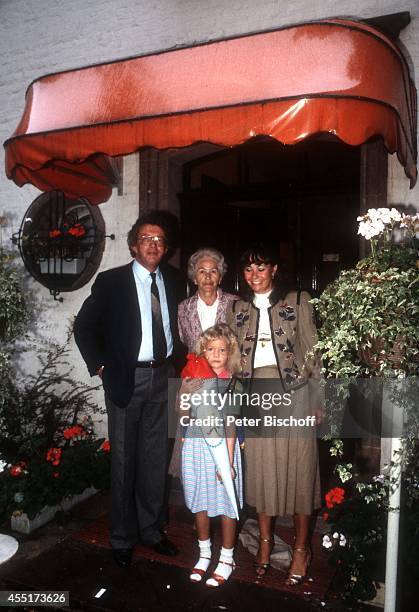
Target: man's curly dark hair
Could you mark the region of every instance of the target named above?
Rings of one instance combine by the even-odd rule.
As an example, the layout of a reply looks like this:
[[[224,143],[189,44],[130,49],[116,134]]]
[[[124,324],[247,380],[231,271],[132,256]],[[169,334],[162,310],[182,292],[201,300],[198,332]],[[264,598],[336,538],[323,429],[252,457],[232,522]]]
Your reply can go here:
[[[159,226],[163,230],[168,248],[171,249],[176,246],[175,243],[176,236],[177,220],[175,216],[167,211],[155,210],[149,210],[139,217],[129,231],[127,235],[127,243],[131,254],[134,258],[135,255],[131,248],[136,244],[140,227],[147,224]]]

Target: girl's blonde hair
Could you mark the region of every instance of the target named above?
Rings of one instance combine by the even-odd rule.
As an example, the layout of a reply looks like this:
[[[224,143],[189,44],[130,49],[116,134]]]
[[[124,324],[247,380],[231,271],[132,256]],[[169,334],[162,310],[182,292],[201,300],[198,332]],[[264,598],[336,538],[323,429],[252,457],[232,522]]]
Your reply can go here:
[[[234,333],[228,325],[224,323],[218,323],[202,333],[197,342],[196,349],[196,353],[203,357],[209,342],[222,338],[226,341],[228,352],[227,368],[232,375],[238,374],[241,370],[241,356],[236,335]]]

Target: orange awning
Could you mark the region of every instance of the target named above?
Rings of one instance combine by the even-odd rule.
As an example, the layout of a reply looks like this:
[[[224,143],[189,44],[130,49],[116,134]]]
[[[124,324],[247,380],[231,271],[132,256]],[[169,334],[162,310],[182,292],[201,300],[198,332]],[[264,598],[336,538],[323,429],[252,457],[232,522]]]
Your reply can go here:
[[[352,145],[358,145],[376,136],[382,137],[388,151],[397,155],[413,185],[416,180],[416,90],[410,78],[407,63],[399,49],[387,36],[367,25],[347,20],[334,19],[307,23],[272,31],[101,64],[45,76],[34,81],[28,89],[24,114],[13,136],[5,142],[7,175],[20,186],[28,182],[43,190],[59,189],[71,197],[83,195],[95,204],[106,201],[111,195],[113,170],[110,157],[128,154],[146,146],[160,149],[186,147],[201,140],[231,147],[259,135],[269,136],[287,144],[296,143],[313,134],[327,132]]]

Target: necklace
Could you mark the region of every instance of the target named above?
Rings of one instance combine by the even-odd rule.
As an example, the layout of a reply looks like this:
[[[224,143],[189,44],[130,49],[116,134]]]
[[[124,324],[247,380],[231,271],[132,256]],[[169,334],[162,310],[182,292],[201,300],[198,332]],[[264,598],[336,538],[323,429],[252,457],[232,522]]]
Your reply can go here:
[[[204,439],[206,443],[209,448],[215,448],[219,446],[223,443],[224,439],[225,438],[221,437],[220,438],[215,444],[211,444],[208,440],[209,439],[205,437],[203,432],[202,429],[201,429]]]
[[[264,348],[268,342],[271,342],[271,337],[265,336],[261,336],[263,337],[259,337],[258,340],[261,344],[262,347]]]
[[[208,436],[206,436],[201,426],[200,425],[200,429],[203,437],[207,445],[211,448],[215,448],[217,447],[223,442],[224,438],[221,434],[219,438],[219,439],[215,444],[211,444],[208,440]],[[209,431],[208,433],[210,434],[214,431],[218,433],[217,428],[218,427],[212,427]],[[224,419],[222,422],[222,426],[224,427]]]

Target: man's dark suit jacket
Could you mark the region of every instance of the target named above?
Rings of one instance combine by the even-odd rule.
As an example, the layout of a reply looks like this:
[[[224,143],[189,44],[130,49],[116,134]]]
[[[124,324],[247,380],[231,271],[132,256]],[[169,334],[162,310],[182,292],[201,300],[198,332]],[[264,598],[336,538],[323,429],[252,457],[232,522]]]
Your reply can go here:
[[[91,375],[95,375],[100,367],[104,366],[102,381],[106,395],[117,405],[123,408],[129,403],[134,387],[134,374],[142,337],[141,316],[133,271],[131,264],[108,270],[99,274],[92,287],[91,294],[85,301],[75,320],[74,331],[76,342]],[[170,323],[173,340],[173,353],[175,364],[181,365],[185,350],[180,341],[177,324],[177,305],[183,298],[184,289],[179,272],[170,266],[161,264],[160,268],[164,281],[169,313]]]

